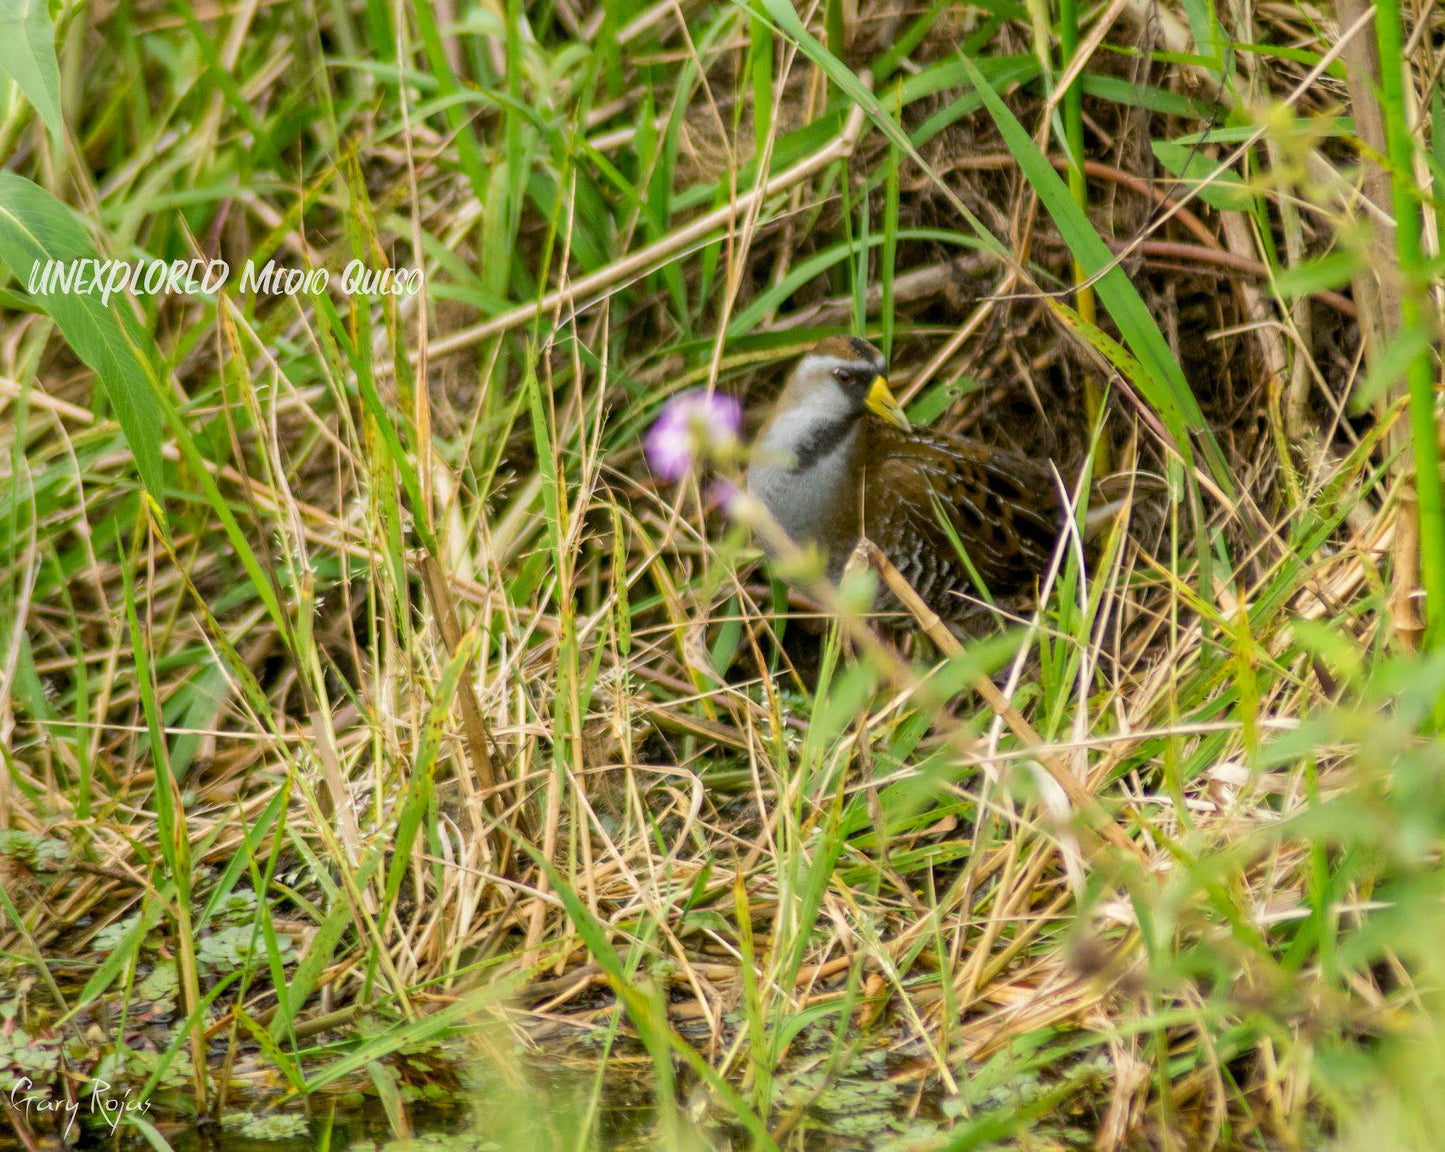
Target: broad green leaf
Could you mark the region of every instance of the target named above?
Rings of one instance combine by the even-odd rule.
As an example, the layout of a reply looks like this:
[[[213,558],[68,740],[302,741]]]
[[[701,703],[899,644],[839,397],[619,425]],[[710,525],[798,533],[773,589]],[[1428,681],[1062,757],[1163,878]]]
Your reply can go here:
[[[0,76],[7,76],[14,81],[39,114],[58,148],[62,146],[64,132],[60,101],[60,79],[52,25],[46,0],[0,0]]]
[[[1307,261],[1280,273],[1276,278],[1276,288],[1280,295],[1288,299],[1342,287],[1350,282],[1364,267],[1363,254],[1351,248],[1342,247],[1318,259]]]
[[[1205,203],[1224,211],[1253,211],[1255,198],[1237,173],[1227,170],[1212,176],[1219,164],[1215,159],[1184,142],[1155,139],[1150,142],[1156,158],[1169,172],[1190,186]]]
[[[54,319],[74,351],[98,376],[131,451],[141,480],[161,504],[163,497],[161,453],[162,409],[157,398],[160,386],[153,342],[141,327],[123,295],[112,296],[105,305],[98,294],[40,294],[34,301]],[[44,266],[47,260],[68,261],[96,258],[96,251],[82,223],[71,210],[33,182],[13,172],[0,172],[0,259],[24,286],[34,265]]]
[[[1188,96],[1118,77],[1086,73],[1079,78],[1083,94],[1130,107],[1138,107],[1166,115],[1213,122],[1223,118],[1225,112],[1218,104],[1193,96]]]

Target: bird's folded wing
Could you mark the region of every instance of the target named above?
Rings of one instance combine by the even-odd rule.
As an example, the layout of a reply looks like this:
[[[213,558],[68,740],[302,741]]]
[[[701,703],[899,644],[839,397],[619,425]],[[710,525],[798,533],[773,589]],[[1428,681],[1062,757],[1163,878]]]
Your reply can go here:
[[[918,590],[928,599],[937,601],[943,593],[976,591],[942,518],[948,524],[992,594],[1003,595],[1028,589],[1047,567],[1060,532],[1059,500],[1050,475],[1029,460],[967,441],[915,435],[900,451],[876,451],[865,479],[863,506],[865,531],[904,574],[936,587]]]

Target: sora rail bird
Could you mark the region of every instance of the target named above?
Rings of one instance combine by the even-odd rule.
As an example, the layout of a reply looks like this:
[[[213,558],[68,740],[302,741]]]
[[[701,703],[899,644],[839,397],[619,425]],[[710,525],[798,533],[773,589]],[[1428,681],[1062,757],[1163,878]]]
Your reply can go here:
[[[957,625],[977,615],[979,589],[968,568],[970,562],[993,597],[1003,599],[1030,594],[1049,565],[1063,528],[1064,509],[1055,475],[1046,464],[980,442],[912,427],[889,387],[883,354],[861,338],[827,337],[800,360],[756,438],[746,486],[796,544],[816,544],[826,556],[829,576],[836,583],[860,538],[866,536],[893,563],[921,597],[944,620]],[[1091,515],[1101,522],[1121,501]],[[966,563],[950,536],[949,528],[968,554]]]

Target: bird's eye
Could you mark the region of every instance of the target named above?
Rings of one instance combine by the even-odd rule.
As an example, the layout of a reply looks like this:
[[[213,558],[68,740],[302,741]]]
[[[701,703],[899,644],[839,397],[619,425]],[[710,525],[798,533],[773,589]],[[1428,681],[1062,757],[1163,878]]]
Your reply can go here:
[[[849,382],[851,378],[849,371],[841,367],[834,370],[833,374],[838,381],[845,384]]]

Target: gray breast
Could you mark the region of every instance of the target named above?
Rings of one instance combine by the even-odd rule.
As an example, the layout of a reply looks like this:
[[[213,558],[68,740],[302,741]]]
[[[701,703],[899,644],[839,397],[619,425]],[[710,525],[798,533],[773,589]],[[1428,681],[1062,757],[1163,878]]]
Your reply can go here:
[[[792,413],[780,414],[754,448],[754,460],[747,472],[748,491],[760,500],[789,537],[799,544],[821,541],[842,501],[858,430],[856,417],[825,422],[795,420]]]

